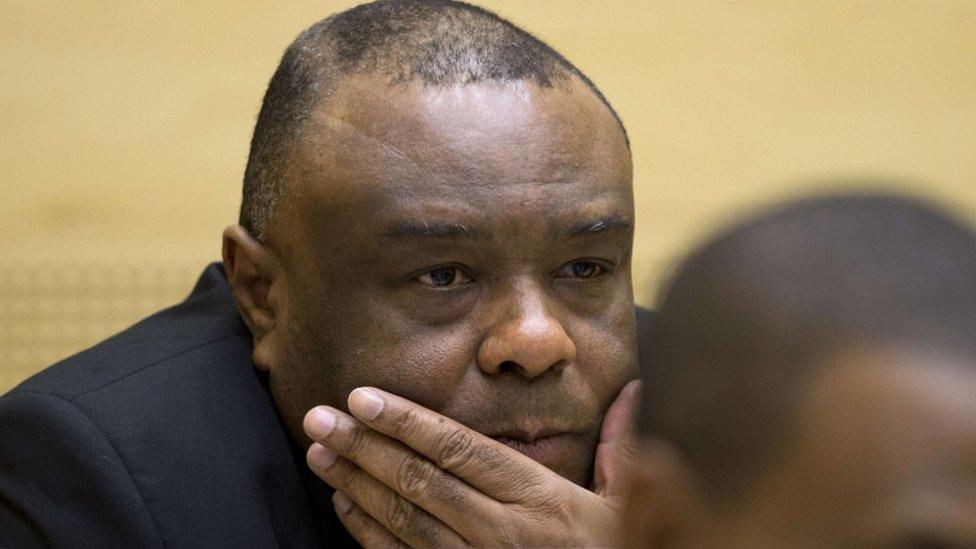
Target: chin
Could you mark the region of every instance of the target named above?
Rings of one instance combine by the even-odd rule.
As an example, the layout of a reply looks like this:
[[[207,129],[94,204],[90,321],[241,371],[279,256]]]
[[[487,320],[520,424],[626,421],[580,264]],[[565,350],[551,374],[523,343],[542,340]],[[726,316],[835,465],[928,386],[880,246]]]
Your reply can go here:
[[[582,459],[580,460],[575,460],[564,467],[550,468],[556,473],[570,481],[584,488],[589,488],[592,484],[593,466],[592,468],[593,459]]]

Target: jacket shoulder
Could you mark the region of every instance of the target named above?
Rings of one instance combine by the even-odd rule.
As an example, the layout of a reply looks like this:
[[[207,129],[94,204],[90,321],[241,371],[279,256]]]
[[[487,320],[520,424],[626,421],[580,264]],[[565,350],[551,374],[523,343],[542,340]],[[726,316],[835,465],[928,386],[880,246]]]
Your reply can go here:
[[[121,459],[105,436],[79,408],[59,397],[24,390],[0,398],[0,546],[13,547],[98,545],[161,546],[160,538],[146,505]]]
[[[13,389],[11,393],[23,392],[44,393],[70,400],[148,368],[161,364],[190,351],[227,338],[247,336],[248,332],[238,315],[223,271],[219,264],[211,264],[204,272],[190,296],[182,303],[157,313],[89,349],[65,359],[36,374]]]
[[[278,539],[311,546],[312,527],[295,460],[264,379],[251,362],[251,337],[239,317],[223,273],[210,267],[189,299],[175,307],[159,313],[96,346],[47,369],[0,398],[0,437],[20,442],[0,443],[0,452],[19,456],[20,472],[9,475],[10,489],[0,485],[0,503],[10,491],[23,490],[22,500],[65,492],[65,508],[82,515],[98,513],[85,519],[104,531],[127,531],[113,525],[116,518],[102,510],[133,505],[132,493],[140,496],[153,523],[135,519],[131,512],[123,519],[156,526],[157,538],[172,546],[273,546]],[[35,452],[67,456],[68,464],[31,465]],[[58,527],[51,521],[40,529],[54,537]],[[89,504],[87,493],[97,494],[108,503]],[[30,480],[48,474],[52,486]],[[86,471],[101,468],[107,471],[101,478]],[[30,415],[44,420],[24,421]],[[33,507],[38,516],[49,516]],[[89,545],[120,545],[115,542]],[[34,451],[34,440],[42,441]]]

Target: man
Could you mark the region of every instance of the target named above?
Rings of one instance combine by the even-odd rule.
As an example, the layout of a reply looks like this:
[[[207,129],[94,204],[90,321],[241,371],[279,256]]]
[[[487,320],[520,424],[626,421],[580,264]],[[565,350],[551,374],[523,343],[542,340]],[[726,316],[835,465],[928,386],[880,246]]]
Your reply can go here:
[[[467,426],[473,466],[508,467],[507,493],[478,492],[482,512],[524,520],[501,533],[471,507],[462,525],[448,520],[450,532],[472,543],[547,540],[593,545],[617,516],[611,473],[602,457],[620,429],[629,391],[603,422],[605,412],[637,370],[630,265],[633,216],[631,160],[626,135],[614,111],[590,81],[557,53],[508,22],[471,5],[439,0],[370,3],[326,19],[307,30],[289,47],[270,84],[256,125],[244,183],[241,223],[224,231],[223,265],[209,266],[188,301],[36,376],[0,400],[0,545],[336,545],[352,542],[331,509],[331,491],[305,464],[304,414],[325,404],[340,414],[352,389],[367,384],[400,396],[401,418],[431,410],[444,425]],[[394,503],[403,513],[383,531],[346,521],[353,536],[366,543],[430,524],[391,493],[349,491],[364,507]],[[425,543],[456,540],[441,529]]]
[[[653,339],[655,372],[646,378],[641,403],[639,459],[628,505],[626,546],[668,547],[976,547],[976,233],[918,201],[880,196],[847,196],[802,201],[745,222],[712,240],[685,260],[665,292]]]

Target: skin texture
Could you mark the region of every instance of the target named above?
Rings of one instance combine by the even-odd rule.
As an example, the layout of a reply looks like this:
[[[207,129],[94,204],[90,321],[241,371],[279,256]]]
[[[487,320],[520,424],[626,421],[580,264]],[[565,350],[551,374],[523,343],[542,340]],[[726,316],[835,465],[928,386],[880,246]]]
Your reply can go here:
[[[976,371],[972,364],[945,356],[889,350],[856,350],[833,359],[807,389],[794,441],[775,464],[756,481],[754,488],[720,510],[709,509],[695,488],[694,474],[682,462],[679,454],[662,441],[644,441],[639,449],[625,521],[628,526],[622,546],[709,546],[744,547],[971,547],[976,545]]]
[[[465,84],[452,87],[425,87],[418,83],[390,84],[387,78],[364,75],[345,78],[321,105],[295,149],[289,176],[292,186],[272,220],[263,245],[236,226],[225,230],[224,260],[239,309],[254,334],[254,363],[268,372],[272,394],[292,436],[308,445],[313,440],[302,430],[302,419],[312,407],[325,404],[348,419],[345,399],[354,388],[369,385],[400,396],[482,434],[501,438],[574,484],[591,484],[604,414],[626,382],[636,376],[633,301],[630,274],[633,212],[631,159],[622,132],[605,106],[577,79],[549,89],[526,82]],[[389,491],[353,495],[357,502],[393,497]],[[606,509],[580,502],[577,515],[605,513]],[[522,463],[524,470],[549,473],[534,462]],[[508,449],[504,444],[481,437],[478,443]]]

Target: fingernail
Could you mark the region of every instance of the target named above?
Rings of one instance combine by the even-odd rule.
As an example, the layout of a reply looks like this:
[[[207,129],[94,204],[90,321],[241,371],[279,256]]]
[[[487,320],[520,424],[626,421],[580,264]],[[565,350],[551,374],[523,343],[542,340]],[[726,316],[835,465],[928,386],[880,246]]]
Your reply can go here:
[[[308,435],[314,439],[320,439],[328,437],[336,425],[336,418],[335,413],[323,406],[319,406],[308,412],[305,422],[305,428]]]
[[[358,388],[350,393],[348,400],[349,409],[353,414],[362,419],[369,420],[373,420],[382,412],[385,403],[382,397],[374,390],[367,388]]]
[[[343,514],[347,513],[354,503],[346,494],[340,491],[336,491],[333,496],[333,500],[334,506],[338,512]]]
[[[318,469],[324,470],[329,468],[335,463],[337,455],[330,449],[315,442],[310,448],[308,452],[307,457],[310,465]]]

